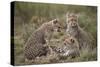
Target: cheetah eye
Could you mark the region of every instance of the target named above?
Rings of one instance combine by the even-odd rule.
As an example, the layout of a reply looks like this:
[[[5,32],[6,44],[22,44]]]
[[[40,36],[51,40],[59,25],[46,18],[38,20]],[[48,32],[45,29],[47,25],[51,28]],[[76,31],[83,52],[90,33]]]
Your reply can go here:
[[[60,29],[62,27],[57,27]]]
[[[70,40],[73,44],[75,42],[74,39],[70,39]]]
[[[64,42],[65,47],[66,45],[66,43]]]
[[[78,22],[76,21],[78,20],[74,19],[75,22]]]

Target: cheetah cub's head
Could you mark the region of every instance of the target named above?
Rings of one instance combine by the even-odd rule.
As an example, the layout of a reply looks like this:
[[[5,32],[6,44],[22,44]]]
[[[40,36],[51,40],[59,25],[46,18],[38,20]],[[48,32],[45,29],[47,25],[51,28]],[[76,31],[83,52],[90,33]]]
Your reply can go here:
[[[63,43],[66,47],[75,48],[79,48],[79,44],[77,40],[72,36],[70,34],[68,35],[63,39]]]
[[[78,26],[78,15],[74,13],[67,13],[66,15],[66,19],[68,20],[66,20],[68,28],[77,28]]]
[[[75,43],[75,39],[71,37],[67,37],[69,38],[65,38],[64,43],[64,45],[73,45]]]
[[[52,23],[54,31],[59,32],[61,32],[61,27],[60,23],[58,19],[54,19],[53,21],[52,19]]]
[[[77,40],[73,37],[69,35],[70,36],[67,36],[63,42],[64,46],[63,48],[64,54],[63,52],[62,56],[67,56],[74,57],[79,55],[79,44]]]

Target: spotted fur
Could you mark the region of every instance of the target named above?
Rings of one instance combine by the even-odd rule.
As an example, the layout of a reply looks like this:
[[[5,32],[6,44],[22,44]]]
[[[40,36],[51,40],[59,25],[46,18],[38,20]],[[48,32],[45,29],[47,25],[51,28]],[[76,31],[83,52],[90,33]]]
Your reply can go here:
[[[69,36],[65,37],[63,41],[60,45],[61,46],[51,46],[51,47],[53,50],[54,51],[60,56],[73,57],[79,56],[80,52],[79,54],[79,44],[77,40],[73,37],[68,35]]]
[[[46,38],[49,42],[50,38],[51,40],[52,34],[54,31],[54,30],[59,28],[58,20],[57,19],[53,19],[55,20],[52,20],[48,22],[41,25],[42,26],[38,28],[30,37],[27,42],[26,42],[24,51],[25,59],[32,60],[33,60],[37,57],[41,56],[46,55],[49,49],[48,46],[44,45],[46,44]]]

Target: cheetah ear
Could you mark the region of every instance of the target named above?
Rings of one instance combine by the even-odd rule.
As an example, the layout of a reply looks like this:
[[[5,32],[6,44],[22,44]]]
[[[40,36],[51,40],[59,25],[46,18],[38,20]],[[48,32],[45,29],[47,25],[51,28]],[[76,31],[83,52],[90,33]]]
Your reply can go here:
[[[55,19],[53,20],[53,24],[55,24],[59,22],[57,21],[59,20]]]
[[[71,39],[71,42],[74,43],[75,42],[74,39]]]

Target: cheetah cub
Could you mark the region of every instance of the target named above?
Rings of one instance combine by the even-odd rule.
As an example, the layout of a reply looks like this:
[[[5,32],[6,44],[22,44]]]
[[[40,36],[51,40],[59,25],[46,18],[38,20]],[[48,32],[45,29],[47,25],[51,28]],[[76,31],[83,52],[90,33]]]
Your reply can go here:
[[[58,45],[60,46],[51,46],[51,48],[52,48],[54,52],[58,54],[58,56],[62,56],[65,57],[63,56],[68,57],[75,57],[80,55],[79,52],[79,44],[77,40],[73,37],[69,35],[67,35],[67,36],[63,38],[63,42],[60,44]]]
[[[44,23],[33,33],[32,34],[28,40],[25,45],[24,54],[26,60],[33,60],[37,57],[43,56],[44,54],[44,56],[48,53],[49,49],[49,47],[44,44],[47,44],[46,40],[47,41],[49,42],[51,38],[54,31],[58,31],[59,33],[60,29],[60,25],[58,21],[58,19],[53,19],[55,20],[52,20],[48,22]]]
[[[79,44],[77,40],[76,41],[76,37],[75,39],[74,37],[69,35],[69,36],[66,37],[64,41],[64,42],[65,47],[63,47],[64,52],[63,56],[68,56],[72,57],[79,56],[80,55],[79,50]]]
[[[67,18],[66,24],[67,22],[67,27],[66,32],[77,39],[79,43],[79,48],[82,49],[88,48],[88,50],[91,46],[91,40],[92,40],[89,34],[80,27],[78,23],[78,15],[74,13],[67,13],[66,20]]]

